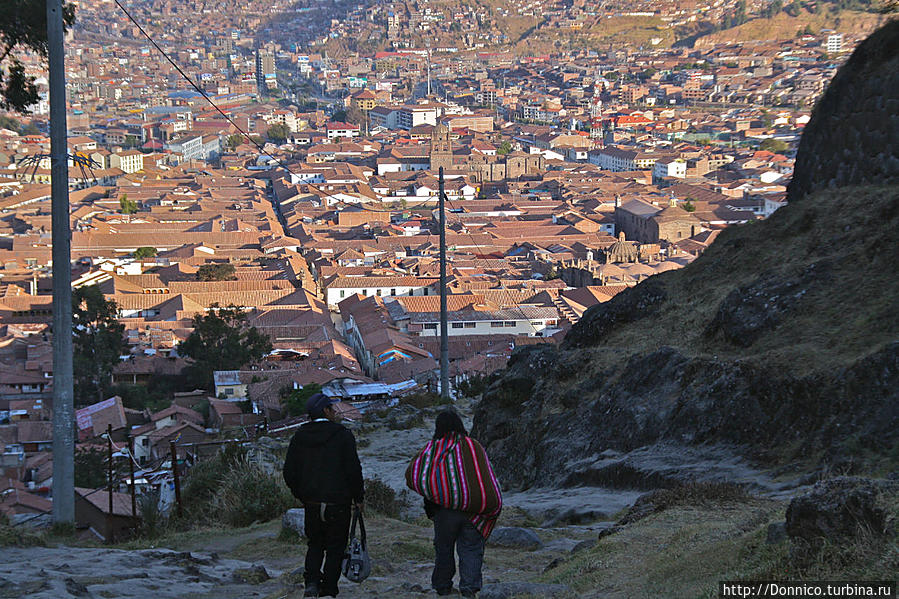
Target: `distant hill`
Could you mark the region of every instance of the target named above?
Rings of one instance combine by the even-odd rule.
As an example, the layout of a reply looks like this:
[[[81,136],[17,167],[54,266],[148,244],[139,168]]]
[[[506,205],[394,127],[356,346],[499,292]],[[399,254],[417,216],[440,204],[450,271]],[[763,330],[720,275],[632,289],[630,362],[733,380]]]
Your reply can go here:
[[[862,36],[869,35],[887,20],[887,16],[870,12],[844,11],[838,13],[824,12],[816,14],[803,10],[798,16],[792,16],[783,12],[771,18],[755,18],[741,25],[701,36],[695,41],[695,47],[710,47],[716,44],[729,42],[740,43],[759,40],[780,40],[795,39],[798,33],[808,28],[817,35],[822,29],[831,29],[847,34]]]
[[[884,171],[864,165],[899,165],[898,144],[879,145],[877,151],[860,139],[896,140],[899,130],[895,108],[899,103],[897,53],[888,53],[899,40],[899,23],[893,21],[861,46],[821,101],[811,123],[801,143],[795,181],[806,181],[805,172],[824,164],[854,176],[830,182],[825,176],[792,191],[792,202],[765,221],[727,229],[701,258],[682,270],[657,275],[587,312],[559,347],[536,345],[517,351],[486,392],[475,414],[474,433],[486,444],[504,478],[513,486],[601,483],[665,484],[627,466],[626,453],[661,444],[674,464],[682,448],[705,450],[723,447],[768,466],[885,473],[899,467],[899,277],[895,276],[899,247],[899,185],[880,185]],[[836,98],[850,87],[886,95],[874,101],[836,102]],[[838,143],[827,137],[839,122],[856,136]],[[855,107],[864,107],[864,127],[852,126]]]

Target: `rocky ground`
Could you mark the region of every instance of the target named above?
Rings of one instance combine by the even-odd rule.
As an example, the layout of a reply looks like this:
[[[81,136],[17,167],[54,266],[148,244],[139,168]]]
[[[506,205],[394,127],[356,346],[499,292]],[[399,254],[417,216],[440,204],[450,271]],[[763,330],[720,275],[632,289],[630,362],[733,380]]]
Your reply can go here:
[[[748,577],[785,578],[797,546],[807,550],[815,540],[819,524],[833,528],[853,519],[851,511],[861,504],[874,518],[867,527],[893,530],[897,502],[884,508],[881,490],[890,490],[895,501],[896,483],[861,486],[852,481],[818,489],[789,510],[782,485],[743,464],[724,461],[711,475],[742,473],[755,494],[751,496],[727,486],[701,485],[684,492],[663,491],[646,496],[641,491],[585,487],[566,489],[533,489],[507,494],[507,507],[486,551],[482,599],[538,597],[583,598],[704,596],[715,591],[717,579]],[[302,564],[305,548],[302,536],[290,533],[291,527],[302,528],[302,510],[295,510],[285,518],[240,529],[207,528],[171,533],[156,540],[138,539],[118,548],[44,538],[44,546],[3,547],[0,568],[0,597],[68,598],[83,597],[223,598],[252,597],[278,599],[302,596]],[[431,529],[416,498],[405,498],[400,518],[386,517],[370,508],[366,521],[374,566],[372,576],[360,585],[343,581],[341,596],[360,598],[435,596],[429,585],[432,564]],[[366,478],[378,479],[401,491],[406,463],[430,436],[436,411],[403,409],[373,422],[354,424]],[[865,558],[877,568],[899,566],[894,535],[881,537],[891,544],[885,563],[878,552]],[[279,441],[265,441],[258,452],[259,463],[277,461]],[[702,467],[687,460],[681,469],[701,474]],[[841,526],[839,534],[852,534],[853,525]],[[459,406],[470,425],[470,406]],[[653,456],[635,457],[651,463]]]

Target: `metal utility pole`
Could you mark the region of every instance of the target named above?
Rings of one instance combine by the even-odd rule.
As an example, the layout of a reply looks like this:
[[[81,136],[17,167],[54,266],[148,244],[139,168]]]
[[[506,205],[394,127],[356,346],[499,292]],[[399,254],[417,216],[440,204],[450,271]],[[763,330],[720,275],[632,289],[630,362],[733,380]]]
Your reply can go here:
[[[111,518],[113,514],[113,508],[114,510],[113,501],[114,496],[113,494],[114,488],[113,477],[114,479],[113,470],[113,445],[111,437],[112,433],[112,426],[110,422],[107,427],[107,438],[108,460],[108,498],[109,518]]]
[[[128,457],[130,480],[130,489],[131,509],[133,518],[137,516],[136,503],[136,487],[135,482],[134,459],[134,442],[133,438],[129,437]]]
[[[446,228],[445,205],[444,176],[444,169],[441,165],[439,169],[439,236],[440,244],[439,251],[440,273],[440,330],[441,340],[440,363],[440,392],[442,397],[447,399],[450,397],[449,390],[449,360],[448,337],[447,306],[446,257]]]
[[[74,437],[72,308],[71,275],[71,238],[68,187],[66,103],[64,52],[64,32],[61,0],[46,0],[48,37],[51,162],[52,282],[53,294],[53,455],[52,510],[54,523],[74,523]]]

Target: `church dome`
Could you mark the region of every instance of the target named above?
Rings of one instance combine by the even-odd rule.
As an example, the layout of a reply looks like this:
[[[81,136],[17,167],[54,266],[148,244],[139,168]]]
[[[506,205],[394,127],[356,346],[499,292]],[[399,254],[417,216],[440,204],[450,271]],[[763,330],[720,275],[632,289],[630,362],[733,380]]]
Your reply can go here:
[[[618,240],[610,246],[606,251],[606,259],[607,263],[638,262],[638,251],[633,243],[626,241],[625,233],[620,231]]]

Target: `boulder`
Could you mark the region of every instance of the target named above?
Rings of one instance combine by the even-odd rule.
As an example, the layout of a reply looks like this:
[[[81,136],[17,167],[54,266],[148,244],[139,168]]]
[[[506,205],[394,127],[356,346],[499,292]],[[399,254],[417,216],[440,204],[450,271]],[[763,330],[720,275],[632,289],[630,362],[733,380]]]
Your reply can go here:
[[[288,509],[282,518],[282,528],[291,530],[302,536],[304,534],[305,512],[303,508],[291,508],[293,509]]]
[[[589,539],[578,542],[570,551],[573,554],[581,551],[593,548],[596,545],[597,541],[596,539]]]
[[[894,495],[899,492],[899,482],[879,479],[869,479],[857,477],[839,477],[817,483],[810,492],[792,500],[786,514],[786,532],[793,541],[803,542],[812,547],[818,546],[826,540],[833,541],[855,537],[861,528],[877,536],[892,534],[887,510],[882,497],[886,494]]]
[[[389,429],[394,430],[408,430],[422,425],[424,421],[421,411],[413,406],[402,404],[395,407],[391,408],[386,418],[386,423]]]
[[[260,584],[269,580],[270,576],[264,566],[260,565],[255,565],[247,568],[241,568],[234,571],[233,576],[235,581],[248,584]]]
[[[503,582],[505,583],[487,584],[482,588],[479,595],[480,599],[509,599],[521,595],[550,598],[563,596],[570,593],[570,589],[567,585],[518,582]]]
[[[770,523],[767,530],[766,543],[769,544],[779,544],[787,540],[786,524],[783,522]]]
[[[531,529],[516,527],[501,527],[495,529],[488,540],[488,544],[497,547],[521,549],[532,551],[541,548],[543,544],[538,535]]]

